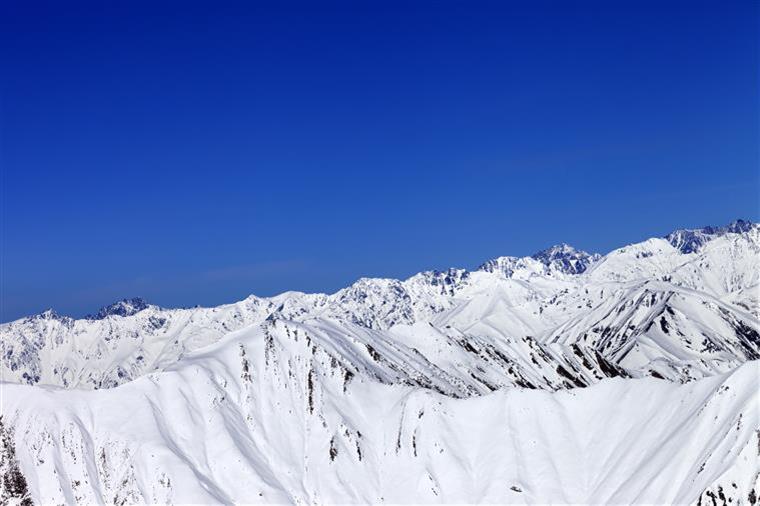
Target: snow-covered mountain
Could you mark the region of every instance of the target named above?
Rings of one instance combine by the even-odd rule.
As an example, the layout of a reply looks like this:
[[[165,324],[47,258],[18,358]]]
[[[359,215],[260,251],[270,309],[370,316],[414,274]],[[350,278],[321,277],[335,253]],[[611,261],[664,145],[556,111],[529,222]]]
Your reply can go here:
[[[2,392],[0,467],[4,476],[0,500],[27,495],[37,502],[96,503],[173,502],[466,502],[684,503],[702,501],[754,502],[758,491],[759,399],[760,317],[760,226],[739,220],[727,226],[675,232],[597,256],[561,244],[525,258],[499,257],[472,271],[456,269],[420,273],[405,280],[365,278],[331,295],[288,292],[272,298],[250,297],[237,303],[213,308],[163,309],[139,299],[123,300],[79,321],[51,311],[0,325]]]

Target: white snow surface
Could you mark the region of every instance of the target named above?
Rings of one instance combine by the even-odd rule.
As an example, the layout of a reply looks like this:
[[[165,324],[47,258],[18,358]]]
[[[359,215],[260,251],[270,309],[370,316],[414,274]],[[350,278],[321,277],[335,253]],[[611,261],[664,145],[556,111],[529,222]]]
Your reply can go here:
[[[623,504],[752,503],[757,500],[760,450],[760,328],[757,293],[760,280],[760,226],[743,224],[713,232],[678,231],[667,239],[651,239],[599,257],[561,245],[526,258],[500,257],[473,271],[422,272],[406,280],[364,279],[332,295],[290,292],[271,298],[250,297],[238,303],[213,308],[163,309],[132,298],[103,309],[93,318],[76,320],[49,312],[1,325],[0,398],[0,502],[57,504],[208,503],[546,503]]]

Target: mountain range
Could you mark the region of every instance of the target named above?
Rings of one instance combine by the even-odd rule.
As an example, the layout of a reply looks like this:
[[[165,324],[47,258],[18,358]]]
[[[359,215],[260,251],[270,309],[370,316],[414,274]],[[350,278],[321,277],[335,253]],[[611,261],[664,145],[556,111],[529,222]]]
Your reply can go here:
[[[166,309],[136,298],[122,300],[80,320],[49,311],[1,325],[0,503],[427,503],[452,502],[545,503],[756,503],[760,485],[760,395],[760,225],[740,220],[725,226],[678,231],[598,255],[561,244],[527,257],[495,257],[474,270],[426,271],[404,280],[364,278],[331,295],[288,292],[269,298],[251,296],[240,302],[209,308]]]

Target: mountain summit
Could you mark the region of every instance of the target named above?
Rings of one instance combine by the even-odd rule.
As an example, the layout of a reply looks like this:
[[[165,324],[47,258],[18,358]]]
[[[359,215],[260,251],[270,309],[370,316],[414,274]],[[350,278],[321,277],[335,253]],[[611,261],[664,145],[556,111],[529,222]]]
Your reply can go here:
[[[86,318],[96,320],[104,319],[109,316],[118,316],[125,317],[133,315],[148,308],[149,306],[147,302],[141,298],[137,297],[132,298],[126,298],[109,305],[102,307],[95,315],[91,315]]]
[[[704,244],[713,239],[729,233],[745,233],[750,231],[757,225],[750,221],[739,219],[725,226],[719,227],[710,226],[694,229],[681,229],[672,232],[664,237],[673,246],[683,253],[687,254],[697,252]]]
[[[548,266],[552,266],[565,273],[572,274],[579,274],[585,272],[590,265],[602,257],[597,254],[590,254],[584,251],[576,249],[564,242],[534,254],[531,258],[538,260]]]

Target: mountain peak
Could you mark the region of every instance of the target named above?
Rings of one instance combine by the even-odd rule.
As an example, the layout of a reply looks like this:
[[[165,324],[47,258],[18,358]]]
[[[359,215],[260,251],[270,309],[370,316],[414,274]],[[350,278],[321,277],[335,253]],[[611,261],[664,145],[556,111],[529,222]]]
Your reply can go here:
[[[575,248],[568,244],[563,242],[552,246],[536,253],[531,257],[535,259],[539,259],[544,257],[559,256],[570,254],[574,254],[580,252]]]
[[[109,305],[103,307],[94,315],[90,315],[86,318],[96,320],[105,318],[108,316],[120,316],[124,317],[133,315],[149,307],[149,304],[143,299],[139,297],[135,297],[133,298],[126,298]]]
[[[749,231],[757,225],[749,220],[737,219],[727,225],[718,227],[712,226],[706,226],[701,228],[691,229],[679,229],[672,232],[664,237],[670,244],[682,253],[687,254],[697,252],[704,244],[717,237],[730,233],[744,233]]]
[[[737,219],[730,223],[725,227],[726,231],[732,233],[742,233],[750,231],[756,224],[751,221],[741,219]]]
[[[530,257],[539,261],[548,266],[552,266],[566,273],[573,274],[579,274],[583,272],[594,262],[601,257],[597,254],[591,254],[575,248],[565,243],[560,243],[544,250],[538,252]]]
[[[68,318],[67,316],[59,315],[53,308],[49,308],[34,316],[37,318],[47,320],[63,320]]]

